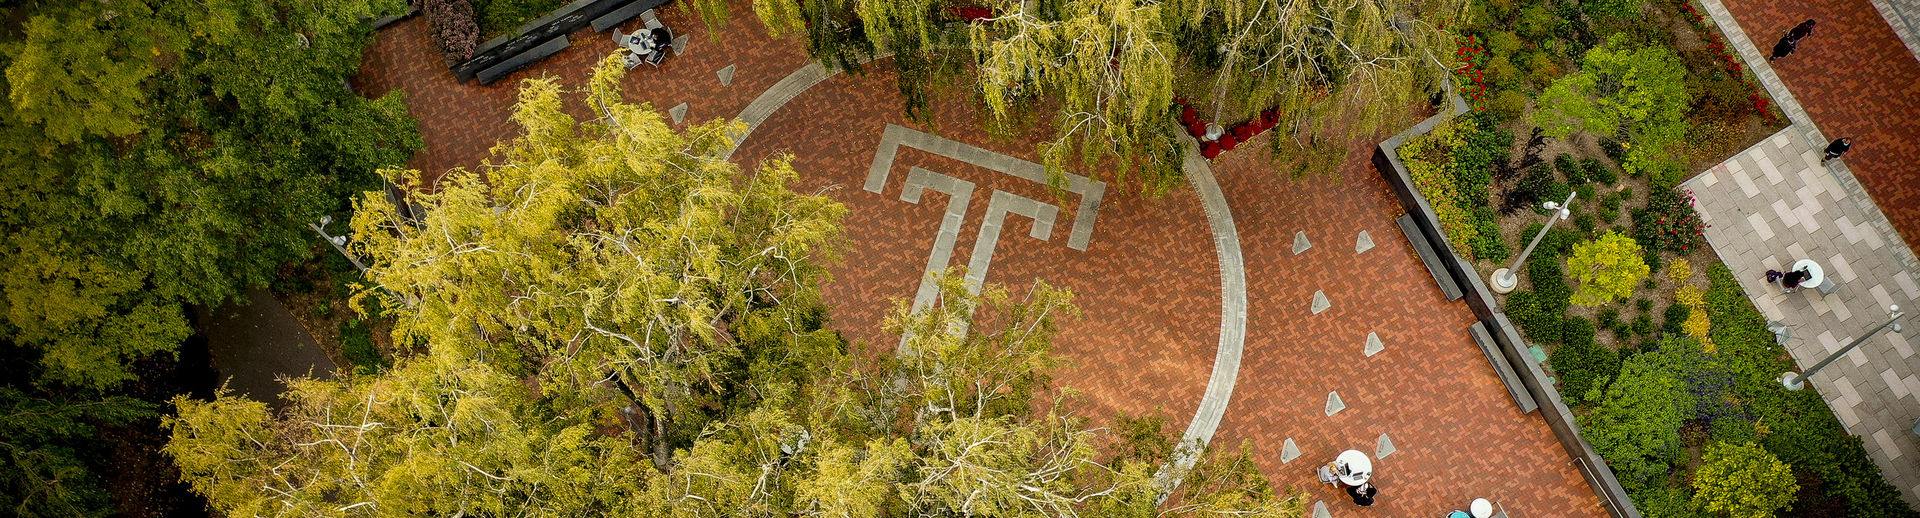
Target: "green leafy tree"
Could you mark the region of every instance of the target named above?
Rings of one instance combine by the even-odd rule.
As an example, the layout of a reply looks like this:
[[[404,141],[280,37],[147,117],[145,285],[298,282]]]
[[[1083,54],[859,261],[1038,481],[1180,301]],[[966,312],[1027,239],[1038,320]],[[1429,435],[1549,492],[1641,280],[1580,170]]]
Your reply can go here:
[[[1636,241],[1616,231],[1610,231],[1594,239],[1577,244],[1568,260],[1568,268],[1579,283],[1571,299],[1573,303],[1583,305],[1598,305],[1631,296],[1635,286],[1650,274],[1650,269],[1643,259],[1644,253]]]
[[[1682,404],[1686,399],[1683,382],[1644,355],[1637,355],[1625,362],[1617,379],[1610,384],[1602,383],[1606,388],[1593,412],[1578,417],[1584,436],[1603,457],[1629,492],[1656,486],[1656,479],[1666,474],[1680,447],[1679,429],[1683,419]]]
[[[1621,165],[1630,174],[1638,175],[1654,170],[1656,165],[1670,160],[1666,149],[1682,140],[1689,126],[1686,117],[1691,99],[1686,86],[1686,70],[1672,50],[1662,46],[1637,42],[1622,34],[1616,34],[1603,44],[1590,50],[1582,57],[1580,71],[1559,78],[1541,93],[1530,121],[1550,136],[1564,138],[1579,130],[1610,137],[1623,132],[1632,142]]]
[[[114,510],[108,495],[88,469],[88,450],[101,425],[124,424],[152,414],[146,403],[123,397],[111,397],[88,401],[74,401],[36,396],[11,387],[0,387],[0,506],[9,516],[32,517],[110,516]]]
[[[38,352],[43,380],[81,388],[107,389],[132,378],[125,365],[132,359],[172,351],[187,332],[182,304],[213,305],[232,299],[248,287],[265,286],[277,266],[308,254],[316,243],[304,224],[344,205],[347,195],[378,186],[375,168],[404,162],[420,142],[397,94],[371,100],[353,93],[343,80],[356,71],[370,32],[365,19],[404,7],[399,0],[200,2],[133,1],[107,2],[30,2],[15,8],[24,18],[0,48],[7,102],[0,105],[0,236],[0,339]]]
[[[1774,516],[1775,511],[1787,508],[1794,502],[1799,488],[1792,470],[1767,450],[1749,441],[1743,444],[1717,443],[1708,448],[1705,454],[1705,464],[1694,475],[1694,505],[1707,511],[1735,518],[1766,518]]]

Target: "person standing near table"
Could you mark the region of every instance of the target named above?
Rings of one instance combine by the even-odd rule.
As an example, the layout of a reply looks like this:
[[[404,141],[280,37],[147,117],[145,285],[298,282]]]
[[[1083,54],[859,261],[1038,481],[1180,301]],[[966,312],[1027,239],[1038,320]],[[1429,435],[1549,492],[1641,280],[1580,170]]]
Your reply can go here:
[[[1374,503],[1374,497],[1378,494],[1378,489],[1372,486],[1370,480],[1357,486],[1350,486],[1346,488],[1346,491],[1352,499],[1356,505],[1363,507],[1371,507]]]

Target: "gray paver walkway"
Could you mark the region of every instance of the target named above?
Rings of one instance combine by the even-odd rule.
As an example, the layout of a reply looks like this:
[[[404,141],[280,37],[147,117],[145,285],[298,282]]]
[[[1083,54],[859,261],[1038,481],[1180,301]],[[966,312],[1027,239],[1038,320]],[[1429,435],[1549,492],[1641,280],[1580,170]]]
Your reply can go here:
[[[1800,367],[1807,368],[1888,319],[1888,305],[1898,304],[1911,316],[1920,306],[1920,276],[1902,259],[1903,243],[1870,222],[1880,212],[1863,210],[1858,199],[1839,187],[1835,172],[1819,163],[1820,155],[1788,128],[1683,184],[1695,193],[1708,240],[1767,319],[1785,323],[1792,332],[1786,346]],[[1909,431],[1920,417],[1920,370],[1916,366],[1912,339],[1886,331],[1811,377],[1811,385],[1820,392],[1850,433],[1862,437],[1869,454],[1911,505],[1920,493],[1920,437]],[[1839,286],[1830,294],[1807,288],[1788,295],[1764,280],[1764,271],[1780,270],[1800,259],[1814,259]],[[1920,321],[1903,317],[1909,335],[1920,333]]]

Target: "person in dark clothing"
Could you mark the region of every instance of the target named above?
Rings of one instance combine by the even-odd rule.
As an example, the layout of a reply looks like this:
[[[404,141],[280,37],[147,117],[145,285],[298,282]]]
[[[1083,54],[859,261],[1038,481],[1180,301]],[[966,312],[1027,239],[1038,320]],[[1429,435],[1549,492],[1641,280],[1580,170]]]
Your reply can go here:
[[[1838,158],[1849,151],[1851,146],[1849,137],[1844,137],[1833,141],[1825,149],[1825,153],[1821,163]]]
[[[1811,274],[1804,269],[1791,271],[1785,274],[1782,279],[1782,285],[1785,292],[1791,292],[1797,290],[1802,282],[1810,278]]]
[[[1812,19],[1808,19],[1792,28],[1787,34],[1786,39],[1797,41],[1810,35],[1817,22]]]
[[[1785,57],[1793,53],[1797,48],[1797,40],[1783,37],[1772,49],[1772,51],[1768,58],[1769,62]]]
[[[1368,482],[1357,486],[1350,486],[1345,489],[1353,500],[1355,504],[1364,507],[1371,507],[1374,503],[1374,497],[1379,491]]]

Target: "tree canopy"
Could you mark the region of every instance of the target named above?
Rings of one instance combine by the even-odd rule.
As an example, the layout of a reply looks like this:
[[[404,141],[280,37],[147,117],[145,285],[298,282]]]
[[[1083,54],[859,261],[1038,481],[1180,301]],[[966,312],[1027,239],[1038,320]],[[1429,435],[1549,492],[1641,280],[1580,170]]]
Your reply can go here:
[[[31,2],[17,8],[25,20],[0,48],[7,102],[0,105],[0,270],[0,341],[38,350],[44,380],[80,387],[109,388],[131,378],[124,365],[133,358],[172,351],[187,332],[181,304],[217,304],[267,282],[276,266],[305,255],[315,243],[304,224],[344,205],[347,195],[377,186],[376,168],[402,163],[419,145],[418,135],[397,94],[370,101],[350,91],[344,79],[356,71],[370,32],[366,19],[402,8],[400,0],[273,0],[264,2]]]
[[[1226,125],[1251,118],[1266,108],[1278,108],[1283,133],[1272,140],[1276,150],[1299,151],[1344,134],[1370,134],[1406,117],[1412,104],[1425,101],[1451,67],[1450,38],[1430,20],[1457,17],[1464,3],[1450,0],[1369,0],[1340,4],[1277,1],[997,0],[958,4],[908,0],[758,0],[754,10],[772,33],[781,34],[805,27],[814,56],[830,65],[847,65],[849,53],[867,58],[889,56],[910,112],[923,114],[935,85],[972,81],[997,128],[1021,125],[1039,115],[1050,118],[1056,135],[1038,146],[1045,163],[1055,171],[1077,156],[1082,163],[1111,162],[1107,181],[1138,180],[1147,191],[1161,191],[1180,183],[1179,130],[1173,107],[1177,95],[1217,108],[1203,117]],[[694,4],[713,19],[726,8],[719,1]]]
[[[1684,137],[1689,126],[1686,118],[1692,97],[1687,91],[1686,70],[1672,50],[1664,46],[1637,42],[1623,34],[1616,34],[1603,44],[1587,51],[1582,58],[1580,71],[1560,77],[1541,93],[1530,119],[1547,135],[1562,139],[1578,130],[1605,136],[1625,135],[1633,144],[1621,166],[1631,175],[1642,174],[1671,159],[1665,151]]]
[[[358,296],[384,298],[397,316],[396,338],[415,345],[388,370],[339,380],[295,382],[284,413],[229,393],[209,402],[178,397],[168,450],[194,488],[226,515],[432,515],[841,516],[922,515],[1158,516],[1169,475],[1159,472],[1177,450],[1163,425],[1119,440],[1072,412],[1071,391],[1049,385],[1053,335],[1076,310],[1067,291],[1038,282],[1019,296],[1000,286],[968,286],[959,274],[943,276],[939,302],[916,314],[899,300],[887,329],[911,336],[904,351],[861,352],[830,329],[817,291],[836,246],[843,206],[824,197],[790,190],[795,173],[785,159],[768,160],[750,171],[716,157],[735,128],[719,121],[675,131],[649,105],[624,103],[619,94],[620,60],[602,61],[580,99],[596,118],[578,121],[567,113],[562,89],[550,79],[526,80],[514,117],[524,134],[498,147],[485,175],[456,169],[407,216],[375,192],[357,200],[355,251],[368,255],[371,286]],[[1177,515],[1213,514],[1227,509],[1259,516],[1298,516],[1299,499],[1275,491],[1242,454],[1206,454],[1165,509]],[[404,182],[418,173],[391,172]]]

